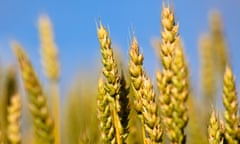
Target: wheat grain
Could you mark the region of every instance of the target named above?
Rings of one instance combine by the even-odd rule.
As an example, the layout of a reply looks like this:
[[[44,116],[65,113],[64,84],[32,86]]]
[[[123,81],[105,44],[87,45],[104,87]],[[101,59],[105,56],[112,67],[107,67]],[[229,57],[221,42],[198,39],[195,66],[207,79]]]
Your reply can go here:
[[[210,104],[214,102],[216,93],[217,85],[216,86],[217,78],[215,73],[214,75],[215,70],[214,70],[216,66],[215,63],[214,56],[215,58],[215,53],[212,48],[213,43],[212,42],[209,36],[205,35],[202,35],[199,42],[200,47],[199,45],[201,68],[201,77],[202,89],[203,95],[205,100],[204,103],[208,104],[208,110],[210,108]]]

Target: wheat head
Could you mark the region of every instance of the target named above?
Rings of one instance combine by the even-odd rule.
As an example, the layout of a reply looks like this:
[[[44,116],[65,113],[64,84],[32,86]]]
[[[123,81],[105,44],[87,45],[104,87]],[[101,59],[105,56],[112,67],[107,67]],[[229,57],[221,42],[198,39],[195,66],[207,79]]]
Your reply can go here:
[[[209,144],[223,144],[223,140],[221,128],[219,121],[217,118],[215,110],[213,110],[210,117],[208,128],[208,138]]]
[[[127,101],[122,101],[122,100],[127,98],[127,95],[122,95],[121,88],[121,80],[122,78],[119,73],[116,61],[114,59],[112,46],[111,48],[111,40],[107,31],[105,27],[100,23],[100,25],[97,31],[98,31],[98,37],[100,45],[102,57],[103,71],[103,75],[105,76],[106,80],[105,85],[106,95],[108,95],[114,120],[114,124],[115,126],[117,143],[119,144],[125,142],[128,134],[127,135],[128,132],[124,126],[127,126],[127,124],[123,123],[122,118],[123,120],[126,116],[120,114],[124,114],[122,110],[124,108],[121,106],[127,106],[127,104],[122,104]]]
[[[238,142],[238,135],[239,131],[238,122],[238,114],[237,116],[238,110],[238,105],[237,94],[236,90],[235,81],[231,68],[228,66],[227,66],[225,71],[223,85],[223,98],[222,96],[224,106],[225,108],[224,116],[225,120],[225,134],[224,132],[227,142],[230,144],[237,144]]]
[[[29,109],[31,113],[32,117],[32,120],[34,128],[36,143],[43,143],[50,144],[54,143],[53,132],[54,127],[53,126],[53,121],[50,115],[49,108],[48,110],[46,97],[44,95],[42,88],[35,72],[29,59],[27,55],[20,45],[18,43],[14,42],[12,45],[14,52],[19,64],[22,78],[23,82],[23,84],[28,95],[29,105]]]
[[[115,133],[114,122],[111,113],[110,106],[108,98],[108,95],[106,95],[106,92],[104,88],[104,83],[102,78],[100,78],[98,82],[98,91],[97,106],[98,118],[100,122],[101,136],[102,143],[106,144],[108,143],[115,144],[116,142]]]
[[[8,139],[9,143],[14,144],[20,144],[21,142],[20,125],[21,109],[21,103],[20,96],[17,92],[15,95],[11,96],[9,105],[8,106],[8,131],[7,136],[8,134]]]
[[[158,115],[158,106],[155,100],[155,95],[152,84],[151,84],[150,80],[146,75],[143,68],[143,54],[140,54],[139,50],[139,46],[136,37],[134,37],[131,45],[129,55],[130,55],[129,70],[131,81],[132,88],[134,92],[134,103],[136,111],[143,122],[142,124],[146,133],[143,137],[145,143],[161,143],[162,141],[162,129],[160,123],[160,118]]]

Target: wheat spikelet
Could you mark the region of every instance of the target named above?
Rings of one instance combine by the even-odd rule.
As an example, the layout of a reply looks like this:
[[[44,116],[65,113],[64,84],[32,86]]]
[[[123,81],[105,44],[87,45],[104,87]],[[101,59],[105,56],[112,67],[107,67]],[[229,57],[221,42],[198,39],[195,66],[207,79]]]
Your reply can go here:
[[[158,107],[157,109],[157,105],[155,101],[155,94],[153,90],[153,87],[150,81],[146,76],[143,69],[143,56],[139,51],[139,47],[136,38],[134,37],[132,41],[132,42],[129,54],[130,55],[129,72],[131,76],[131,82],[134,93],[134,102],[135,108],[140,118],[142,119],[145,133],[142,134],[145,136],[143,136],[145,143],[161,143],[162,141],[162,129],[160,123],[160,119],[157,113]]]
[[[106,95],[106,92],[104,88],[104,83],[102,79],[100,77],[98,84],[98,94],[97,105],[98,119],[100,120],[101,138],[103,143],[105,144],[109,143],[114,144],[116,143],[115,132],[114,123],[113,119],[111,115],[110,105],[109,104],[108,95]]]
[[[20,144],[21,142],[20,128],[20,124],[19,120],[21,115],[21,103],[19,94],[16,93],[16,94],[11,97],[10,99],[10,103],[8,107],[8,139],[9,143],[14,144]]]
[[[213,110],[211,114],[209,123],[208,128],[208,138],[209,144],[223,144],[223,140],[222,133],[219,121],[217,118],[215,111]]]
[[[60,66],[58,56],[58,50],[54,41],[54,40],[51,23],[48,17],[46,16],[41,16],[39,20],[39,29],[41,44],[41,49],[42,63],[45,74],[49,79],[50,81],[50,88],[51,94],[50,92],[51,98],[52,108],[54,116],[55,128],[54,135],[55,133],[55,142],[56,144],[60,144],[61,143],[60,138],[60,111],[59,113],[60,108],[59,103],[60,105],[59,94],[59,88],[58,83],[60,72]]]
[[[12,46],[20,67],[21,73],[22,78],[25,89],[28,95],[29,103],[29,109],[32,115],[33,120],[32,118],[34,128],[36,143],[43,143],[50,144],[54,143],[53,132],[53,120],[51,119],[47,105],[47,101],[45,97],[44,96],[42,88],[39,82],[36,74],[29,60],[29,59],[24,51],[18,43],[12,43]]]
[[[127,104],[122,104],[126,102],[127,101],[122,101],[123,99],[127,99],[127,95],[123,95],[121,87],[121,81],[122,77],[120,77],[117,67],[117,63],[114,59],[113,52],[113,50],[111,46],[111,40],[105,27],[100,23],[100,27],[98,29],[98,37],[101,49],[103,69],[103,75],[105,76],[106,80],[105,85],[106,95],[109,95],[109,99],[111,107],[112,114],[114,119],[114,127],[115,125],[117,143],[119,144],[125,142],[128,134],[125,127],[123,127],[128,125],[125,123],[120,123],[124,121],[121,120],[126,118],[126,116],[121,115],[123,111],[121,111],[125,108],[122,106],[127,106]]]
[[[224,77],[223,98],[222,96],[224,106],[225,108],[224,116],[225,120],[225,134],[224,132],[227,142],[230,144],[237,144],[238,142],[238,135],[239,131],[238,122],[238,114],[237,116],[238,108],[238,103],[236,89],[234,77],[232,72],[231,68],[227,66],[225,72]]]

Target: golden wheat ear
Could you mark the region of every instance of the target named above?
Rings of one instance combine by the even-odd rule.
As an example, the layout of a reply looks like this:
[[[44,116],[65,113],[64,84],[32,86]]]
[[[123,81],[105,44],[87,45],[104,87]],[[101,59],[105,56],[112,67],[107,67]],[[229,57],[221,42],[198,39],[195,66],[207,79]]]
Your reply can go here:
[[[143,69],[143,54],[140,54],[139,47],[136,37],[133,37],[129,53],[130,57],[129,64],[129,70],[131,81],[131,85],[133,90],[134,100],[134,106],[139,118],[141,119],[142,125],[142,131],[143,139],[144,143],[161,143],[162,141],[162,128],[160,124],[160,117],[159,117],[157,112],[158,110],[158,106],[155,100],[155,94],[150,80],[146,75]]]
[[[11,66],[8,70],[8,72],[6,78],[5,87],[6,85],[6,91],[5,93],[7,97],[7,134],[8,142],[11,144],[20,144],[21,142],[20,126],[21,108],[22,107],[21,104],[20,96],[18,87],[18,83],[16,74],[16,70],[12,67]]]
[[[237,94],[236,90],[235,79],[232,72],[231,68],[228,66],[227,65],[225,72],[223,82],[223,97],[222,95],[223,104],[225,108],[224,116],[225,120],[225,126],[224,124],[225,129],[225,133],[224,134],[226,139],[228,143],[233,144],[237,144],[239,140],[238,136],[240,131],[238,124],[239,124],[238,119],[238,105]]]
[[[8,134],[8,139],[9,143],[14,144],[20,144],[21,142],[20,126],[20,122],[21,110],[21,106],[20,95],[18,94],[14,94],[10,99],[10,103],[8,107],[8,131],[7,136]]]
[[[123,99],[128,99],[127,95],[123,95],[122,91],[121,91],[123,87],[121,87],[121,80],[122,78],[118,70],[118,67],[113,55],[113,50],[111,44],[111,40],[109,36],[108,32],[104,26],[100,23],[100,25],[97,29],[98,33],[98,39],[100,44],[100,48],[102,56],[103,72],[103,74],[106,80],[104,86],[105,91],[106,89],[106,96],[110,98],[107,99],[109,100],[110,108],[112,112],[112,116],[114,121],[115,131],[116,135],[115,136],[118,144],[123,143],[125,142],[128,134],[127,128],[123,128],[128,125],[122,121],[126,117],[122,115],[124,111],[122,111],[124,106],[127,106],[125,107],[126,109],[128,104],[123,104],[127,102]]]
[[[13,42],[12,45],[13,50],[18,62],[20,68],[23,84],[28,96],[29,104],[29,109],[31,113],[32,117],[32,120],[34,128],[35,139],[36,143],[46,143],[50,144],[54,143],[53,131],[54,127],[53,121],[50,115],[49,108],[48,110],[46,97],[44,95],[42,87],[40,83],[29,59],[27,55],[21,46],[17,42]]]
[[[98,91],[97,106],[98,118],[100,122],[101,138],[102,143],[114,143],[116,142],[115,135],[115,131],[113,119],[111,115],[111,111],[107,95],[106,96],[106,92],[104,88],[104,83],[102,78],[100,78],[98,82]]]
[[[168,7],[163,6],[161,18],[162,29],[161,34],[162,40],[161,38],[160,51],[160,57],[162,64],[163,70],[157,74],[157,80],[160,93],[159,99],[160,99],[162,115],[163,115],[163,121],[165,125],[167,134],[169,138],[172,143],[177,143],[181,144],[186,142],[186,136],[184,132],[185,127],[187,126],[188,120],[187,108],[186,104],[189,93],[188,78],[188,70],[186,65],[182,47],[181,48],[181,43],[180,38],[178,32],[178,26],[175,21],[174,11]]]
[[[54,41],[54,39],[52,27],[50,20],[46,15],[39,17],[39,32],[41,44],[41,50],[40,48],[43,69],[45,74],[49,80],[50,92],[51,103],[54,119],[55,125],[55,129],[54,133],[55,137],[55,142],[56,144],[60,144],[61,143],[61,139],[60,134],[61,133],[60,122],[61,115],[60,114],[60,98],[59,87],[60,69],[60,65],[59,61],[58,50]]]
[[[223,132],[222,134],[220,123],[217,117],[215,110],[213,110],[210,117],[208,128],[208,138],[209,144],[223,144]]]

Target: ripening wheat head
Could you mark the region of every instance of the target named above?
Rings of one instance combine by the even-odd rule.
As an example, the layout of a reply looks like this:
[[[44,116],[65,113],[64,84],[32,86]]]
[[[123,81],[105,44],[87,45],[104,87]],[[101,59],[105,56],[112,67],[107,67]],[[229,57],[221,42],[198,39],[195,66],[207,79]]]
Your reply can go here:
[[[223,143],[223,139],[222,132],[218,118],[217,118],[215,110],[213,110],[210,117],[208,128],[208,138],[209,144],[221,144]]]
[[[155,100],[155,95],[152,84],[151,84],[150,80],[146,75],[143,69],[143,54],[140,54],[139,47],[136,37],[134,37],[131,45],[129,55],[130,55],[129,70],[130,75],[131,79],[131,83],[134,94],[134,103],[135,109],[142,120],[142,125],[144,128],[143,132],[144,130],[147,134],[143,133],[143,140],[147,143],[161,143],[162,141],[162,129],[160,123],[160,119],[157,112],[158,110],[158,106]]]
[[[225,120],[225,137],[228,143],[231,144],[237,144],[238,142],[239,128],[238,123],[239,125],[238,118],[238,104],[237,95],[234,77],[232,72],[231,68],[227,66],[225,72],[223,82],[224,82],[223,87],[223,98],[222,96],[224,106],[225,108],[224,116]]]
[[[54,37],[53,35],[51,23],[48,17],[46,16],[41,16],[39,20],[39,30],[41,45],[41,52],[43,69],[47,77],[52,80],[56,81],[59,79],[60,71],[60,67],[58,55],[58,50],[54,41]]]
[[[166,128],[168,137],[172,143],[185,143],[186,137],[184,133],[184,129],[188,123],[188,119],[186,103],[189,94],[188,77],[188,70],[186,64],[180,39],[178,32],[178,25],[176,25],[175,18],[173,11],[168,7],[163,6],[161,19],[162,25],[162,30],[161,34],[162,38],[160,46],[160,56],[163,68],[162,72],[157,72],[157,77],[158,87],[160,91],[160,96],[159,96],[161,107],[162,114],[163,118],[162,118]]]
[[[28,57],[25,52],[19,44],[15,42],[16,43],[12,43],[12,45],[16,58],[17,56],[18,64],[19,64],[22,78],[25,89],[28,95],[29,103],[29,109],[31,113],[32,117],[32,120],[34,128],[36,143],[49,143],[49,144],[54,142],[53,133],[53,121],[50,115],[49,110],[47,106],[47,102],[46,98],[43,93],[43,91],[36,74]]]

